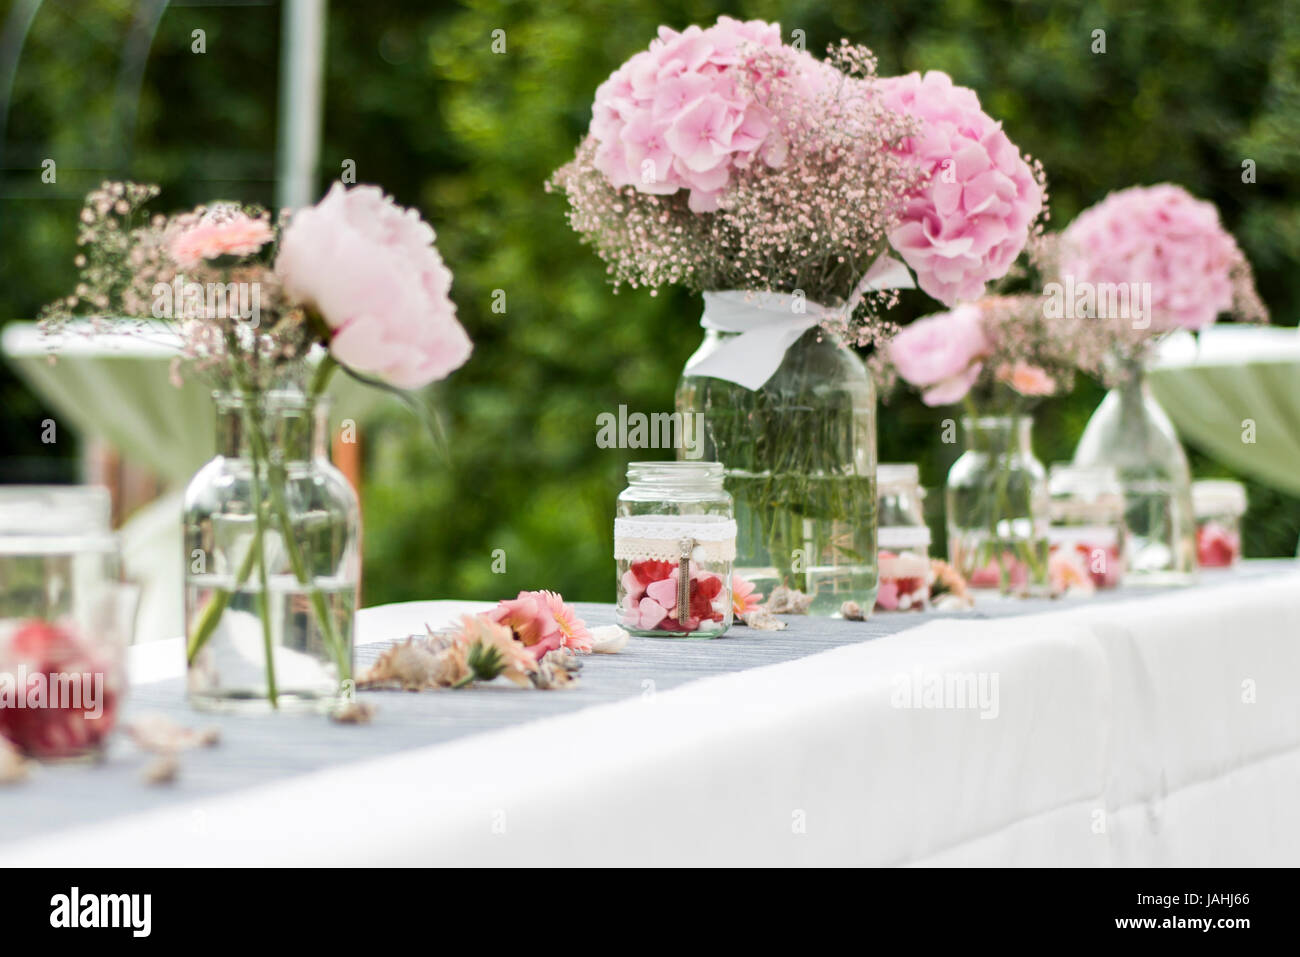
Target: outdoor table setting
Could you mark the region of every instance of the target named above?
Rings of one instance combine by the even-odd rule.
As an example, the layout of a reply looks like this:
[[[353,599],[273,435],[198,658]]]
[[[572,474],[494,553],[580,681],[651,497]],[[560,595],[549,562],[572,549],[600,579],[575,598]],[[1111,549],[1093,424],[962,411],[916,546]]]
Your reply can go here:
[[[554,695],[492,685],[464,693],[360,692],[377,710],[370,724],[352,727],[291,715],[276,720],[204,714],[199,721],[221,730],[218,744],[186,752],[176,785],[150,789],[141,777],[148,758],[124,743],[109,750],[102,767],[46,766],[20,791],[0,791],[0,861],[8,865],[598,864],[621,863],[952,864],[1272,864],[1294,858],[1300,839],[1290,797],[1300,777],[1300,646],[1300,568],[1273,560],[1213,574],[1190,591],[1121,589],[1102,601],[992,602],[978,612],[879,615],[864,623],[789,615],[785,632],[738,628],[716,642],[686,644],[636,637],[619,653],[586,658],[580,686]],[[187,725],[179,639],[133,648],[128,713],[161,713]],[[395,637],[491,607],[481,602],[415,602],[367,609],[358,616],[358,664],[373,660]],[[969,676],[970,701],[925,700],[930,679]],[[579,605],[578,611],[592,627],[616,620],[613,606]]]
[[[162,186],[109,178],[89,192],[75,222],[75,283],[29,322],[4,329],[3,350],[26,384],[74,428],[163,477],[166,492],[120,528],[107,487],[0,485],[0,862],[9,866],[720,865],[1154,866],[1295,864],[1300,849],[1300,562],[1275,548],[1256,558],[1242,481],[1194,477],[1184,436],[1226,467],[1287,492],[1300,492],[1300,338],[1270,323],[1251,263],[1214,203],[1175,183],[1118,182],[1063,223],[1050,218],[1047,168],[1017,145],[999,107],[938,69],[886,76],[871,50],[844,39],[816,56],[773,23],[722,16],[711,25],[660,29],[598,86],[573,156],[532,187],[604,267],[603,280],[567,304],[679,290],[695,298],[701,331],[663,367],[629,345],[618,369],[587,361],[579,346],[538,338],[516,377],[546,414],[518,433],[481,427],[508,404],[484,357],[534,333],[508,308],[547,286],[483,284],[481,235],[440,224],[346,169],[318,200],[275,208],[221,198],[165,213]],[[370,469],[393,483],[378,493],[337,451],[374,407],[396,398],[394,434]],[[1088,420],[1043,414],[1086,379],[1106,393]],[[671,412],[628,408],[628,375],[652,376]],[[362,500],[388,517],[387,551],[377,551]],[[412,599],[364,606],[362,583],[376,566],[385,596]],[[522,501],[492,490],[550,481],[551,491]],[[880,436],[918,452],[882,462]],[[558,434],[583,443],[584,477]],[[490,292],[492,325],[467,319]],[[557,393],[593,370],[590,394]]]

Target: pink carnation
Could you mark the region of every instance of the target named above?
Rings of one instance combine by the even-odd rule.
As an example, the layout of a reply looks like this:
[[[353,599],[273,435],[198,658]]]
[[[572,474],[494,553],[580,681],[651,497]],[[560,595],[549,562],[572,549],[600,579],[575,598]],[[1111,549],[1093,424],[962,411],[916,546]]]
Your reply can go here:
[[[930,177],[926,186],[906,202],[900,223],[890,231],[889,241],[914,271],[921,289],[948,305],[981,296],[986,282],[1004,276],[1028,240],[1030,227],[1042,209],[1043,191],[1032,169],[996,121],[983,112],[975,91],[954,85],[950,77],[939,70],[881,79],[884,103],[895,111],[913,116],[921,122],[919,132],[905,141],[903,149]]]
[[[779,25],[757,21],[742,22],[723,15],[712,28],[689,27],[680,33],[663,25],[649,49],[636,54],[597,88],[590,131],[600,145],[593,159],[597,168],[616,188],[629,185],[644,193],[671,194],[681,189],[690,189],[689,207],[698,213],[718,209],[718,197],[730,180],[732,168],[748,166],[756,156],[774,166],[781,160],[781,145],[774,136],[771,115],[742,84],[747,48],[781,48]]]
[[[446,376],[466,362],[473,346],[456,317],[456,308],[450,297],[452,276],[434,245],[435,231],[413,210],[399,207],[376,186],[361,186],[348,190],[337,182],[318,205],[296,212],[282,237],[275,268],[289,294],[316,310],[333,332],[329,347],[334,357],[354,371],[379,378],[399,388],[417,389]]]
[[[270,226],[264,219],[251,217],[242,212],[235,212],[224,218],[205,218],[174,236],[168,245],[168,253],[174,262],[183,269],[192,269],[206,259],[213,259],[224,255],[245,256],[253,254],[274,237]]]
[[[996,373],[997,380],[1006,384],[1020,394],[1029,397],[1038,397],[1050,395],[1056,390],[1056,382],[1042,367],[1020,360],[1012,364],[1004,364],[998,367]]]
[[[1223,229],[1214,204],[1197,199],[1177,185],[1164,184],[1147,187],[1133,187],[1113,193],[1080,214],[1061,235],[1061,275],[1072,275],[1076,283],[1151,283],[1152,328],[1160,332],[1179,327],[1196,330],[1213,322],[1219,313],[1232,308],[1234,300],[1233,270],[1243,259],[1233,237]]]
[[[966,304],[948,312],[922,318],[903,328],[888,345],[888,356],[900,377],[922,391],[922,401],[929,406],[950,404],[961,400],[970,390],[982,370],[982,361],[992,348],[984,330],[982,312],[977,306]]]

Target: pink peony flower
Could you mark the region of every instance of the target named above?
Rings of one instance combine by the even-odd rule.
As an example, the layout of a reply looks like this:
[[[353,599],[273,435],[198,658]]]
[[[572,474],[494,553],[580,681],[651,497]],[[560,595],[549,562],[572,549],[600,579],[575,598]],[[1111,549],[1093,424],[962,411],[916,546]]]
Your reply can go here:
[[[204,217],[196,224],[176,234],[169,242],[167,248],[168,254],[181,269],[192,269],[202,261],[226,255],[243,256],[252,255],[273,238],[273,230],[264,219],[251,217],[242,212],[232,212],[223,208],[216,211],[218,215]]]
[[[417,389],[448,375],[467,360],[473,346],[456,317],[456,308],[450,297],[452,276],[434,245],[435,231],[413,210],[400,208],[377,187],[361,186],[348,190],[337,182],[318,205],[295,213],[282,236],[275,268],[287,292],[316,310],[333,332],[329,350],[342,363],[358,373],[377,377],[399,388]]]
[[[939,70],[881,79],[884,102],[894,111],[916,117],[922,125],[916,135],[907,139],[902,150],[931,175],[926,186],[906,202],[901,221],[888,235],[891,244],[915,272],[921,289],[948,305],[981,296],[986,282],[1004,276],[1028,240],[1030,227],[1042,209],[1043,191],[1034,171],[995,121],[982,111],[975,91],[954,85],[950,77]]]
[[[733,574],[732,583],[733,605],[733,616],[739,619],[758,608],[762,601],[762,596],[756,593],[756,585],[738,574]]]
[[[922,391],[922,401],[929,406],[949,404],[959,401],[967,394],[982,370],[982,360],[991,348],[984,331],[981,311],[975,305],[962,305],[949,312],[922,318],[903,328],[888,345],[888,357],[902,378]]]
[[[1029,397],[1038,397],[1050,395],[1056,390],[1056,382],[1041,368],[1021,360],[1011,364],[1004,364],[998,368],[995,375],[999,382],[1003,382],[1022,395]]]
[[[748,166],[756,157],[772,166],[780,165],[782,151],[774,136],[772,116],[739,82],[749,48],[781,48],[779,25],[756,21],[742,22],[723,15],[714,26],[704,29],[694,25],[679,33],[663,25],[649,49],[635,54],[597,89],[590,132],[600,145],[595,155],[595,165],[614,187],[631,186],[644,193],[669,194],[688,188],[690,208],[696,213],[717,210],[719,196],[729,182],[732,168]],[[804,53],[809,66],[816,62]]]
[[[1061,235],[1061,275],[1071,275],[1076,283],[1119,283],[1142,282],[1151,284],[1151,328],[1159,332],[1181,327],[1195,331],[1213,322],[1219,313],[1229,310],[1234,304],[1234,270],[1244,259],[1233,237],[1222,227],[1214,204],[1197,199],[1177,185],[1163,184],[1147,187],[1133,187],[1109,194],[1103,201],[1081,212]]]

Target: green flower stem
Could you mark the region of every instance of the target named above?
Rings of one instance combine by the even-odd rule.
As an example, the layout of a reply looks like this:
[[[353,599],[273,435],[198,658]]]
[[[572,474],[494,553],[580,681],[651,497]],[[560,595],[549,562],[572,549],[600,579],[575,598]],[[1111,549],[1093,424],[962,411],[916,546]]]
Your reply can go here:
[[[282,461],[273,461],[265,437],[260,430],[252,429],[249,434],[255,464],[259,459],[267,463],[271,509],[276,517],[293,574],[301,584],[308,587],[308,595],[324,640],[339,669],[340,681],[351,679],[351,661],[337,633],[323,594],[315,584],[294,532],[287,500],[287,473]],[[309,395],[313,401],[324,389],[337,364],[328,356],[318,368]],[[254,494],[259,495],[255,485]]]
[[[234,590],[216,589],[196,624],[187,646],[187,664],[192,665],[198,654],[210,639],[226,609],[233,594],[245,585],[251,575],[257,555],[255,550],[250,548],[237,572]],[[315,370],[308,396],[314,401],[324,392],[333,373],[339,366],[333,356],[327,353]],[[350,661],[344,669],[344,678],[350,677]],[[323,601],[315,608],[319,616]]]
[[[252,455],[253,463],[251,481],[254,502],[255,538],[251,551],[254,555],[260,588],[257,598],[258,615],[261,621],[266,664],[268,699],[273,708],[278,708],[278,696],[275,675],[273,638],[269,614],[269,589],[264,547],[265,521],[261,506],[262,498],[260,472],[262,460],[258,448],[259,443],[254,442]],[[260,423],[256,422],[246,394],[245,400],[242,404],[242,413],[245,426],[250,436],[261,436]]]
[[[234,590],[215,589],[195,627],[187,648],[187,664],[192,665],[199,652],[211,637],[224,613],[233,594],[246,583],[251,574],[256,554],[250,546],[238,571]]]

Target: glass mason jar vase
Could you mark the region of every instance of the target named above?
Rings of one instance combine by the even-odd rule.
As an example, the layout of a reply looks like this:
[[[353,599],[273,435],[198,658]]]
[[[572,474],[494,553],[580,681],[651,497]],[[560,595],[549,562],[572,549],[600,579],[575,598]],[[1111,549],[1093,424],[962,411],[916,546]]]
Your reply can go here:
[[[878,498],[878,550],[879,586],[875,609],[881,611],[923,611],[929,607],[931,570],[929,555],[931,536],[923,514],[923,492],[920,485],[918,467],[911,463],[898,464],[880,464],[877,468]]]
[[[1197,525],[1196,538],[1198,567],[1203,568],[1222,568],[1235,566],[1242,556],[1241,521],[1247,510],[1247,497],[1245,488],[1241,483],[1230,480],[1202,480],[1192,483],[1192,500]]]
[[[1116,588],[1122,583],[1124,564],[1124,499],[1117,472],[1111,467],[1084,467],[1058,462],[1049,469],[1048,478],[1051,501],[1051,526],[1049,532],[1052,566],[1060,565],[1060,573],[1054,576],[1062,581],[1068,590],[1074,584],[1088,582],[1096,589]]]
[[[1025,416],[993,416],[962,419],[966,449],[950,469],[945,490],[949,559],[972,588],[997,589],[1003,594],[1045,594],[1048,590],[1048,547],[1049,495],[1045,470],[1032,451],[1032,418]]]
[[[860,356],[826,331],[814,326],[791,345],[777,371],[756,391],[723,379],[689,374],[690,366],[710,355],[736,334],[707,329],[704,342],[688,364],[677,391],[677,412],[703,415],[703,457],[724,463],[727,487],[734,498],[738,528],[736,571],[766,593],[783,584],[812,596],[811,615],[835,616],[844,602],[853,599],[863,610],[874,607],[878,585],[876,558],[876,391]]]
[[[125,691],[125,649],[132,637],[135,590],[122,583],[118,544],[110,529],[110,498],[107,489],[95,487],[0,487],[0,735],[26,754],[47,760],[91,756],[102,750],[115,724]]]
[[[732,499],[723,486],[723,466],[713,462],[647,462],[628,464],[628,487],[619,495],[615,523],[615,553],[617,577],[617,601],[623,626],[632,634],[655,637],[716,638],[728,630],[733,618],[732,565],[735,555],[736,527],[732,514]]]
[[[1127,532],[1125,581],[1130,584],[1163,585],[1187,584],[1194,580],[1196,569],[1196,528],[1192,504],[1190,472],[1187,458],[1170,420],[1149,392],[1141,363],[1128,361],[1123,368],[1119,384],[1109,392],[1089,421],[1074,454],[1074,464],[1081,466],[1111,466],[1117,471],[1123,492]]]
[[[327,708],[349,692],[353,665],[353,624],[359,581],[359,508],[353,488],[327,458],[328,419],[326,402],[293,390],[249,394],[217,393],[217,455],[195,475],[184,494],[185,597],[189,699],[198,709]]]

